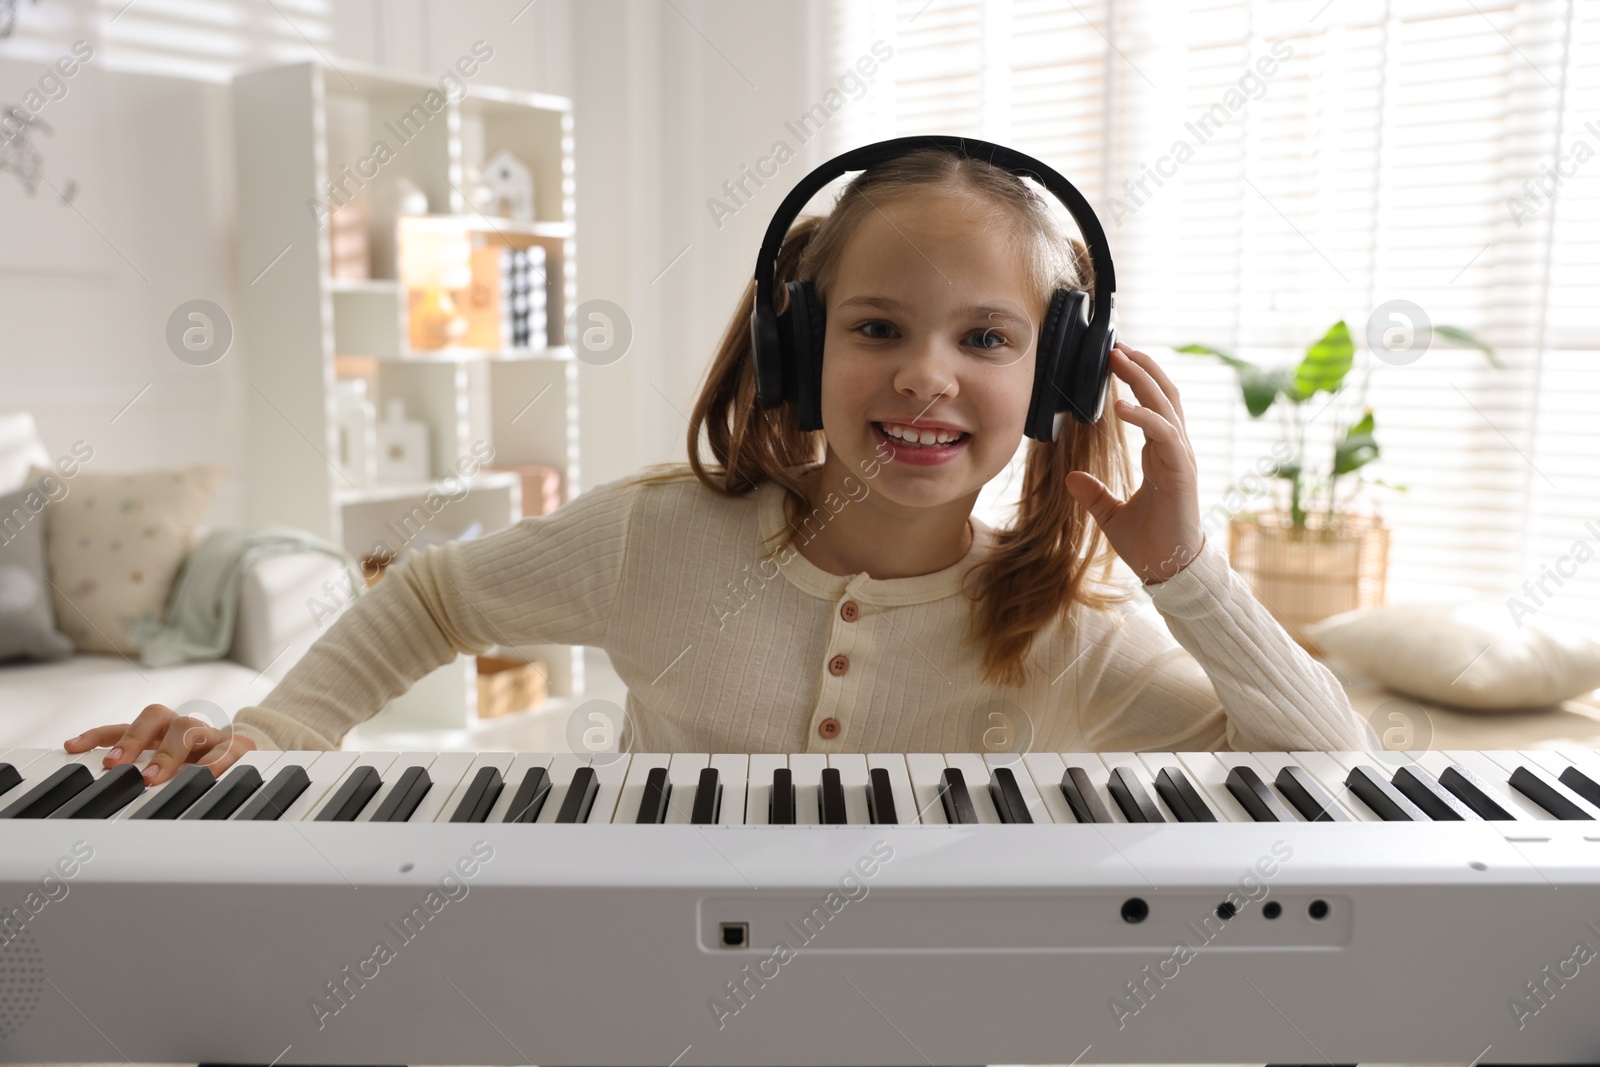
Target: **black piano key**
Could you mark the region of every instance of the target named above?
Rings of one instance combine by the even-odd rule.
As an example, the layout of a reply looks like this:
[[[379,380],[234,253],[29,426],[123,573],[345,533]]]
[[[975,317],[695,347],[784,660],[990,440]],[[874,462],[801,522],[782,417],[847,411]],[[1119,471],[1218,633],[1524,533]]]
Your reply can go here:
[[[364,765],[354,769],[341,785],[333,797],[315,816],[315,821],[354,821],[366,805],[382,786],[382,780],[375,767]]]
[[[487,766],[479,769],[450,817],[450,822],[485,822],[493,806],[504,788],[503,776],[497,767]]]
[[[791,770],[787,768],[776,768],[774,774],[769,803],[769,823],[775,825],[796,825],[796,791]]]
[[[394,787],[372,817],[372,822],[407,822],[432,787],[431,777],[423,766],[413,766],[404,771]]]
[[[1111,770],[1108,780],[1108,790],[1129,822],[1155,823],[1167,821],[1131,768],[1120,766]]]
[[[976,811],[966,785],[962,771],[958,768],[946,767],[941,774],[940,798],[949,824],[977,824]]]
[[[560,823],[586,823],[589,816],[598,790],[598,779],[595,770],[589,766],[584,766],[577,769],[559,810],[555,822]]]
[[[1255,822],[1292,822],[1297,821],[1294,817],[1252,767],[1240,765],[1232,768],[1225,781],[1228,789]]]
[[[1109,811],[1099,797],[1085,768],[1074,766],[1066,768],[1060,786],[1074,816],[1081,823],[1109,823],[1114,821]]]
[[[1489,792],[1487,784],[1468,768],[1458,765],[1450,765],[1439,776],[1440,784],[1485,820],[1514,821],[1520,818],[1518,814],[1503,807]]]
[[[246,765],[235,767],[220,779],[215,786],[178,817],[188,820],[226,820],[235,812],[261,787],[263,780],[259,771],[255,766]]]
[[[1570,765],[1559,774],[1558,780],[1584,799],[1595,805],[1600,807],[1600,783],[1576,767]]]
[[[1391,780],[1392,785],[1434,821],[1481,821],[1481,817],[1444,788],[1427,773],[1417,768],[1405,766],[1397,770]]]
[[[841,773],[838,768],[829,767],[822,770],[820,788],[820,822],[824,824],[843,824],[847,822],[845,801]]]
[[[722,788],[717,768],[706,767],[701,769],[698,777],[696,790],[691,810],[690,824],[706,825],[715,824],[719,816]]]
[[[209,767],[195,764],[190,764],[183,767],[158,795],[137,811],[129,815],[131,819],[173,820],[179,817],[217,784],[217,779]]]
[[[293,765],[281,769],[254,795],[238,814],[237,819],[243,821],[276,821],[310,785],[309,777],[304,767]]]
[[[1522,765],[1512,772],[1508,782],[1520,792],[1557,819],[1570,821],[1583,820],[1592,820],[1593,816],[1583,809],[1565,787],[1537,768]]]
[[[874,824],[897,824],[897,814],[892,789],[892,781],[889,771],[885,768],[879,767],[869,770],[869,786],[867,795],[870,821]]]
[[[533,767],[526,772],[503,816],[503,823],[535,822],[550,790],[550,782],[547,769],[543,767]]]
[[[1002,823],[1032,823],[1033,819],[1013,772],[1008,766],[993,769],[990,787],[991,796]]]
[[[1217,818],[1188,778],[1179,767],[1169,766],[1161,769],[1155,776],[1154,784],[1157,791],[1180,822],[1216,822]]]
[[[1429,821],[1428,816],[1385,779],[1375,768],[1363,765],[1352,769],[1347,775],[1345,783],[1358,798],[1385,821]]]
[[[1286,765],[1280,769],[1275,779],[1275,784],[1280,792],[1307,821],[1315,822],[1352,821],[1350,815],[1324,790],[1311,773],[1296,765]]]
[[[22,780],[20,772],[10,763],[0,763],[0,796],[20,784]]]
[[[671,789],[666,767],[657,767],[651,769],[648,773],[636,821],[640,824],[660,824],[665,822]]]
[[[0,818],[45,818],[94,783],[94,776],[87,766],[72,762],[59,768],[0,811]]]
[[[106,772],[89,787],[81,791],[50,814],[49,819],[104,819],[114,814],[143,793],[145,786],[141,770],[133,764],[122,764]]]

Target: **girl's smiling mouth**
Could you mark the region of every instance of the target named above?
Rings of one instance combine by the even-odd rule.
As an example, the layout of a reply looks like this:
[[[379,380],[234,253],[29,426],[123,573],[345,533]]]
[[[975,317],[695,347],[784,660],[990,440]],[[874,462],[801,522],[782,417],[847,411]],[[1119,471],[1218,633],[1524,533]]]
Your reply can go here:
[[[946,462],[961,453],[973,437],[970,432],[953,428],[913,426],[905,423],[873,421],[871,425],[875,440],[887,444],[891,450],[895,461],[918,465],[931,465]]]

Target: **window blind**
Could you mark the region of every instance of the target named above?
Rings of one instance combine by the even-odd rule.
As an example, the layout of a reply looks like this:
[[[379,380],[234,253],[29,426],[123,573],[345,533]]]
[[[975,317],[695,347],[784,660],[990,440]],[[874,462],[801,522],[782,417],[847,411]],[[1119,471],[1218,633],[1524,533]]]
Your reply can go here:
[[[1407,491],[1368,485],[1360,496],[1391,525],[1390,602],[1477,597],[1521,605],[1547,620],[1593,627],[1600,616],[1600,161],[1600,5],[1565,0],[1343,0],[1327,6],[1266,0],[1129,0],[1062,5],[1041,0],[899,1],[893,5],[832,4],[829,47],[834,65],[862,49],[859,6],[883,8],[872,31],[895,46],[877,107],[832,130],[832,152],[879,138],[926,132],[961,133],[1012,145],[1057,167],[1087,195],[1107,231],[1119,266],[1118,333],[1159,358],[1180,389],[1200,468],[1203,510],[1223,504],[1281,434],[1276,415],[1249,419],[1231,371],[1213,360],[1174,352],[1189,341],[1212,345],[1264,364],[1290,364],[1336,320],[1347,322],[1359,351],[1344,395],[1312,399],[1308,453],[1327,456],[1335,436],[1370,403],[1384,457],[1363,472]],[[1372,312],[1393,300],[1411,301],[1434,323],[1466,328],[1496,347],[1503,368],[1436,335],[1426,352],[1373,354],[1365,340]],[[1007,520],[1016,478],[1001,478],[979,500],[988,519]]]

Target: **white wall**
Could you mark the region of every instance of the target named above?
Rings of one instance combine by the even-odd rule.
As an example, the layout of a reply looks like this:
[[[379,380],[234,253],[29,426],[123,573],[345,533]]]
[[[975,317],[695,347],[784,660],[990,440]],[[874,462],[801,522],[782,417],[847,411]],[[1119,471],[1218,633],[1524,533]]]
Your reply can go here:
[[[370,0],[284,5],[294,25],[263,0],[213,5],[238,17],[204,25],[192,22],[186,6],[141,3],[110,22],[123,3],[76,1],[99,52],[55,113],[94,133],[100,160],[83,171],[72,217],[95,262],[86,270],[0,269],[0,407],[33,410],[50,449],[62,452],[80,437],[93,443],[101,470],[212,461],[232,469],[207,520],[214,524],[242,521],[245,499],[244,426],[252,405],[242,361],[231,358],[201,369],[179,362],[165,347],[164,322],[179,302],[202,297],[229,307],[243,284],[233,258],[232,118],[226,79],[232,70],[304,58],[314,45],[325,54],[434,76],[479,37],[497,49],[486,80],[503,86],[573,96],[576,114],[580,300],[601,296],[623,306],[634,323],[630,354],[610,367],[581,367],[583,486],[619,477],[648,462],[684,457],[686,423],[703,369],[751,270],[760,235],[784,191],[824,155],[789,138],[801,155],[719,231],[704,204],[743,164],[752,163],[817,96],[808,56],[816,5],[769,0],[536,0]],[[48,34],[83,29],[27,25],[45,7],[21,6],[19,37],[0,46],[0,100],[16,99]],[[47,206],[40,197],[29,203],[9,174],[0,174],[0,220]]]

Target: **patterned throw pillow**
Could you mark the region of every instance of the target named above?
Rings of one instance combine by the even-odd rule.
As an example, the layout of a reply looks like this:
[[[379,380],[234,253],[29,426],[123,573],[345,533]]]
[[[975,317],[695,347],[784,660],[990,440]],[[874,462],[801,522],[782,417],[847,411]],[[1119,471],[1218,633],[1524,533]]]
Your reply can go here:
[[[45,535],[47,498],[38,484],[29,484],[11,493],[0,495],[0,662],[20,657],[42,660],[60,659],[73,653],[73,643],[55,628],[53,597],[46,575]]]
[[[70,480],[57,478],[58,490],[47,509],[47,548],[57,624],[80,651],[138,653],[127,628],[143,618],[161,618],[173,580],[194,543],[196,527],[226,470],[219,465],[127,473],[82,471]],[[33,480],[49,472],[34,470]]]

